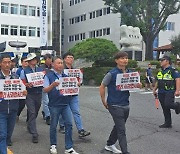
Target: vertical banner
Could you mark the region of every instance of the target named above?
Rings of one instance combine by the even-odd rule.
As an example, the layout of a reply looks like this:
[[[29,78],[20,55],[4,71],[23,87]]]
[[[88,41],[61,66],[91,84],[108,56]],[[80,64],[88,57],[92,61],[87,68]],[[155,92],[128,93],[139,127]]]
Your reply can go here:
[[[47,4],[47,0],[41,0],[40,15],[40,24],[41,22],[40,26],[41,24],[40,31],[40,39],[41,43],[40,41],[40,46],[47,46],[48,36],[48,15]]]

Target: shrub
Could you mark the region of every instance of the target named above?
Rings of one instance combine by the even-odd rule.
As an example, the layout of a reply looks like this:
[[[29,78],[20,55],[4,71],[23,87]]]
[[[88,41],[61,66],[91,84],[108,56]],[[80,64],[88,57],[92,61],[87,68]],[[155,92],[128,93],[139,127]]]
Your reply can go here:
[[[135,68],[139,65],[137,65],[137,61],[135,60],[134,60],[129,59],[127,67],[130,68]]]
[[[160,62],[156,60],[152,60],[154,61],[150,61],[151,66],[152,65],[156,65],[157,70],[159,67],[160,69]]]

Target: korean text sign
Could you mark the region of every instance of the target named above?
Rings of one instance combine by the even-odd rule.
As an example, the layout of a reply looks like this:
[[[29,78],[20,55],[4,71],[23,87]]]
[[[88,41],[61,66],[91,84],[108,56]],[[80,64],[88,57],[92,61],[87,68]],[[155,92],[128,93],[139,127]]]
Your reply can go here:
[[[138,72],[133,72],[129,73],[126,73],[118,74],[116,80],[116,89],[119,90],[123,91],[128,90],[132,90],[139,89],[138,86],[140,82],[140,76]]]
[[[26,74],[28,82],[33,84],[33,87],[36,87],[43,86],[44,81],[44,77],[45,73],[43,72],[36,72],[32,73]]]
[[[0,98],[5,100],[18,99],[26,99],[26,96],[23,95],[23,90],[24,92],[26,88],[22,81],[23,80],[17,79],[0,79]]]
[[[78,82],[82,83],[83,81],[83,74],[81,70],[82,69],[64,69],[64,73],[67,75],[69,76],[67,77],[76,77],[77,78]]]
[[[78,82],[76,77],[64,77],[59,79],[60,85],[59,83],[58,89],[60,92],[60,94],[65,95],[63,96],[72,95],[78,95],[79,93],[79,89]]]

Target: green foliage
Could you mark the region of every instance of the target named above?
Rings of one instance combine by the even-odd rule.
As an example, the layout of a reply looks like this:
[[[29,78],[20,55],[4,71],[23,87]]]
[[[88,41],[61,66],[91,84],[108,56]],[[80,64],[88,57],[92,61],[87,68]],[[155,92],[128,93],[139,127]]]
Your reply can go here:
[[[69,50],[70,51],[73,53],[76,59],[79,58],[86,59],[88,61],[95,61],[108,59],[112,57],[114,53],[118,51],[117,47],[116,46],[113,42],[106,39],[95,38],[91,38],[76,44],[74,47]]]
[[[152,65],[156,65],[157,70],[159,67],[160,69],[160,62],[156,60],[152,60],[154,61],[150,61],[151,66]]]
[[[88,68],[83,68],[84,75],[83,78],[83,82],[85,85],[89,84],[90,79],[91,80],[94,80],[95,81],[95,85],[99,86],[101,83],[103,78],[107,72],[111,69],[113,68],[111,67],[90,67]]]
[[[180,54],[180,33],[179,35],[172,37],[171,40],[170,40],[173,47],[172,53],[175,54]]]
[[[139,65],[137,65],[137,61],[135,60],[134,60],[129,59],[128,62],[127,68],[135,68]]]
[[[164,28],[166,21],[169,15],[176,14],[179,12],[180,8],[180,4],[179,0],[128,0],[102,0],[106,3],[105,4],[110,6],[113,8],[113,12],[116,13],[121,13],[121,17],[122,19],[121,23],[123,24],[130,25],[135,27],[139,27],[144,40],[146,45],[146,59],[150,59],[152,58],[153,42],[156,37],[160,31]]]

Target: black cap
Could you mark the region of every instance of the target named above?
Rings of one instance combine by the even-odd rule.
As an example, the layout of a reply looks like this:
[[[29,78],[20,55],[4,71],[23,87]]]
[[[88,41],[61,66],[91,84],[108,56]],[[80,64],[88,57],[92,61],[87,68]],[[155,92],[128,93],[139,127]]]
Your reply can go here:
[[[171,63],[171,58],[168,56],[163,56],[160,60],[160,61],[167,60]]]

